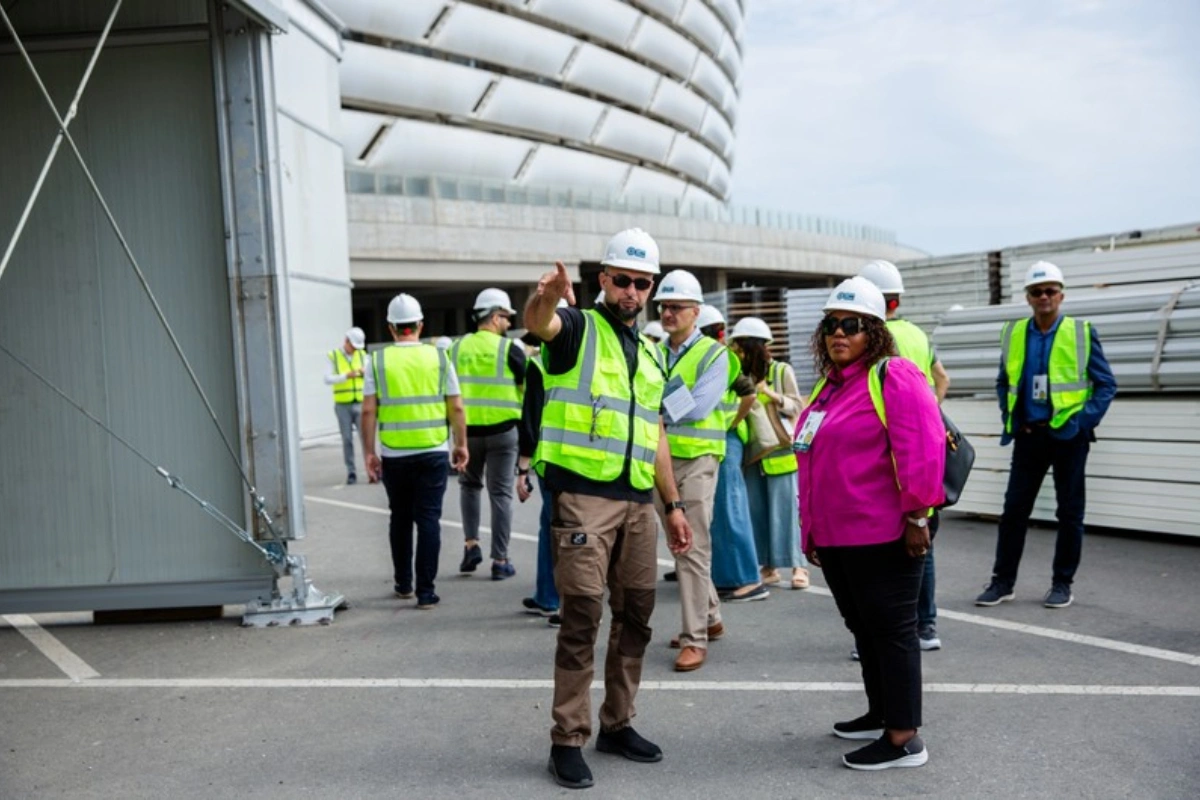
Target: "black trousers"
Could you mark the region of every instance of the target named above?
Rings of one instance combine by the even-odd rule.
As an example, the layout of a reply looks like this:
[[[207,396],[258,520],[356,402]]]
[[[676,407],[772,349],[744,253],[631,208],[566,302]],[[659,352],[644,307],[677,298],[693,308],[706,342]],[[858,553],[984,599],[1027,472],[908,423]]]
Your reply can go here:
[[[445,452],[435,452],[407,457],[382,457],[382,480],[387,493],[390,511],[389,534],[395,586],[402,591],[412,591],[414,568],[413,529],[415,523],[417,534],[415,557],[416,593],[420,601],[433,596],[440,552],[440,522],[443,498],[449,471],[449,455]]]
[[[925,558],[908,556],[902,538],[885,544],[848,547],[821,547],[817,549],[824,576],[847,627],[855,637],[868,704],[868,714],[882,721],[885,727],[900,730],[919,728],[922,724],[921,654],[917,632],[917,602]]]

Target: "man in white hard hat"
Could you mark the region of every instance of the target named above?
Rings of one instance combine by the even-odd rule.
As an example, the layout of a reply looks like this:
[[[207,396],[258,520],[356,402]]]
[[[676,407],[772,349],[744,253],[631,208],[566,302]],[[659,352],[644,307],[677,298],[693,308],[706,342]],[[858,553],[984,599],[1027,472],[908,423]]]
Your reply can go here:
[[[328,352],[324,382],[333,387],[335,410],[342,442],[343,456],[347,474],[346,482],[351,485],[357,482],[354,452],[354,430],[360,427],[363,396],[365,334],[361,328],[353,327],[346,332],[342,346]]]
[[[457,376],[446,352],[419,341],[424,319],[420,303],[409,294],[398,294],[389,304],[386,317],[394,343],[377,351],[367,364],[363,390],[362,437],[368,472],[375,479],[382,478],[390,507],[389,540],[393,565],[394,592],[401,598],[412,598],[415,589],[418,610],[431,610],[441,601],[434,588],[440,552],[440,522],[443,498],[450,468],[464,469],[468,463],[465,421]],[[415,522],[417,533],[414,585],[414,557],[412,531]],[[376,424],[378,420],[381,455],[376,453]]]
[[[859,275],[875,284],[884,296],[886,311],[886,324],[893,337],[899,355],[915,363],[921,370],[940,404],[944,400],[950,384],[950,379],[927,335],[914,324],[897,316],[905,289],[899,269],[891,262],[884,260],[873,260],[860,269]],[[918,633],[921,650],[939,650],[942,646],[936,625],[937,610],[935,601],[936,579],[934,549],[932,542],[927,553],[918,602]],[[936,535],[940,525],[939,515],[935,512],[928,523],[931,537]]]
[[[1064,279],[1061,270],[1051,262],[1037,261],[1028,268],[1024,285],[1026,298],[1034,313],[1029,319],[1006,323],[1001,334],[1001,355],[996,387],[1003,421],[1002,445],[1014,444],[991,581],[974,602],[979,606],[993,606],[1012,599],[1030,515],[1047,470],[1052,470],[1057,500],[1056,516],[1059,523],[1051,585],[1042,602],[1046,608],[1065,608],[1073,602],[1072,584],[1080,561],[1084,530],[1086,461],[1094,434],[1118,389],[1092,323],[1059,314],[1064,295]]]
[[[605,301],[595,310],[555,309],[560,298],[574,304],[574,290],[563,262],[541,278],[526,307],[524,319],[529,330],[544,341],[546,403],[533,464],[554,498],[553,543],[561,622],[555,656],[552,743],[549,769],[558,784],[575,789],[593,785],[593,778],[581,752],[592,731],[590,689],[594,673],[594,654],[606,585],[612,616],[604,673],[605,699],[601,709],[596,749],[642,762],[661,761],[662,750],[636,733],[631,725],[655,600],[657,526],[652,496],[656,486],[665,504],[667,538],[670,549],[678,554],[690,548],[692,534],[676,489],[660,411],[665,381],[660,357],[634,325],[650,295],[659,267],[658,246],[646,232],[634,228],[615,235],[608,243],[599,280]]]
[[[526,356],[520,342],[505,337],[515,313],[507,292],[490,287],[478,293],[473,310],[477,330],[454,343],[449,352],[462,388],[466,417],[469,457],[468,467],[459,475],[460,505],[465,541],[460,573],[473,573],[483,559],[479,538],[482,495],[485,477],[491,512],[491,579],[497,581],[512,577],[516,573],[508,555],[518,452],[518,423],[521,417],[521,393],[526,371]]]
[[[652,339],[655,343],[660,344],[668,338],[662,322],[654,320],[647,323],[642,327],[642,334]]]
[[[673,668],[682,672],[697,670],[706,662],[709,641],[718,639],[725,633],[718,597],[711,578],[712,555],[711,526],[719,463],[725,454],[726,415],[720,404],[730,383],[728,351],[715,340],[702,334],[696,324],[703,297],[700,282],[687,270],[674,270],[663,277],[654,296],[667,338],[662,346],[667,368],[663,409],[675,483],[693,534],[692,548],[675,556],[682,618],[680,632],[670,643],[681,650]]]

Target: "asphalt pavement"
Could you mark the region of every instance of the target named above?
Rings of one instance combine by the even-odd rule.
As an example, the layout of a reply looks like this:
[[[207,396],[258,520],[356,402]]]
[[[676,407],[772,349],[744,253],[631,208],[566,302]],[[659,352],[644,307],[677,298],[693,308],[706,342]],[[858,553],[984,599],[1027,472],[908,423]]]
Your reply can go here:
[[[534,584],[538,496],[516,509],[511,550],[517,577],[492,582],[486,563],[473,578],[457,575],[462,537],[456,485],[446,491],[438,608],[427,612],[393,596],[386,531],[386,499],[380,485],[344,486],[337,446],[304,451],[307,535],[293,550],[306,554],[317,587],[344,593],[352,605],[327,626],[257,629],[240,627],[238,606],[216,621],[95,626],[89,614],[40,615],[33,629],[0,624],[0,798],[530,798],[575,796],[601,798],[815,798],[928,796],[954,798],[1200,798],[1200,540],[1149,541],[1117,532],[1088,532],[1071,608],[1044,609],[1055,534],[1045,527],[1031,530],[1014,601],[988,610],[971,603],[988,578],[995,538],[994,522],[947,513],[936,546],[941,650],[924,654],[926,767],[863,774],[844,768],[839,757],[856,746],[831,736],[830,725],[866,710],[857,664],[849,659],[851,643],[819,574],[808,592],[776,587],[767,601],[723,606],[727,635],[711,645],[708,663],[696,673],[676,674],[667,641],[680,625],[676,585],[661,581],[635,727],[666,751],[662,763],[645,765],[585,749],[597,786],[577,793],[555,786],[547,772],[554,630],[520,607]]]

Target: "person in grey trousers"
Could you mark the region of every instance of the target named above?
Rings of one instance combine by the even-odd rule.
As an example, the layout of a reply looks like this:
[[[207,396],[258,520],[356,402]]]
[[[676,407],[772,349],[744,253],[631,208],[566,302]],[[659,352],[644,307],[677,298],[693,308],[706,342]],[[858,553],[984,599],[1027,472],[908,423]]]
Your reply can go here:
[[[360,429],[360,424],[363,393],[365,333],[361,328],[353,327],[346,332],[342,345],[326,354],[326,373],[323,382],[333,387],[334,404],[342,443],[344,461],[347,473],[347,484],[356,484],[356,475],[353,440],[355,431]]]

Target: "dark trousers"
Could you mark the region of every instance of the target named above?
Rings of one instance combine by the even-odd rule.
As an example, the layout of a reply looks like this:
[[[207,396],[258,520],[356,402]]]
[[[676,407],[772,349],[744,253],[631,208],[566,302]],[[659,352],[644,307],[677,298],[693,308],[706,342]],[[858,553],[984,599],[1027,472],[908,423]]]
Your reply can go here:
[[[931,538],[931,543],[926,557],[918,599],[918,628],[922,628],[935,625],[937,614],[935,598],[936,583],[934,546],[933,541],[940,526],[940,514],[935,510],[934,514],[929,519],[929,527]]]
[[[1057,503],[1056,516],[1059,524],[1053,568],[1053,582],[1071,585],[1080,561],[1084,530],[1086,461],[1090,448],[1090,436],[1085,432],[1069,440],[1054,439],[1046,427],[1037,427],[1028,432],[1018,432],[1014,439],[1011,470],[999,527],[993,578],[1011,587],[1016,581],[1025,542],[1029,519],[1037,496],[1047,471],[1052,470]]]
[[[389,535],[395,583],[399,591],[411,591],[413,586],[413,524],[417,529],[416,564],[416,591],[419,600],[433,595],[440,551],[440,518],[449,469],[449,458],[445,451],[406,457],[382,457],[382,480],[387,493],[390,511]]]
[[[922,724],[922,695],[921,656],[917,631],[917,598],[925,561],[924,557],[909,557],[902,538],[885,544],[848,547],[818,547],[824,577],[847,627],[855,637],[868,704],[868,714],[883,721],[886,728],[901,730],[919,728]]]

